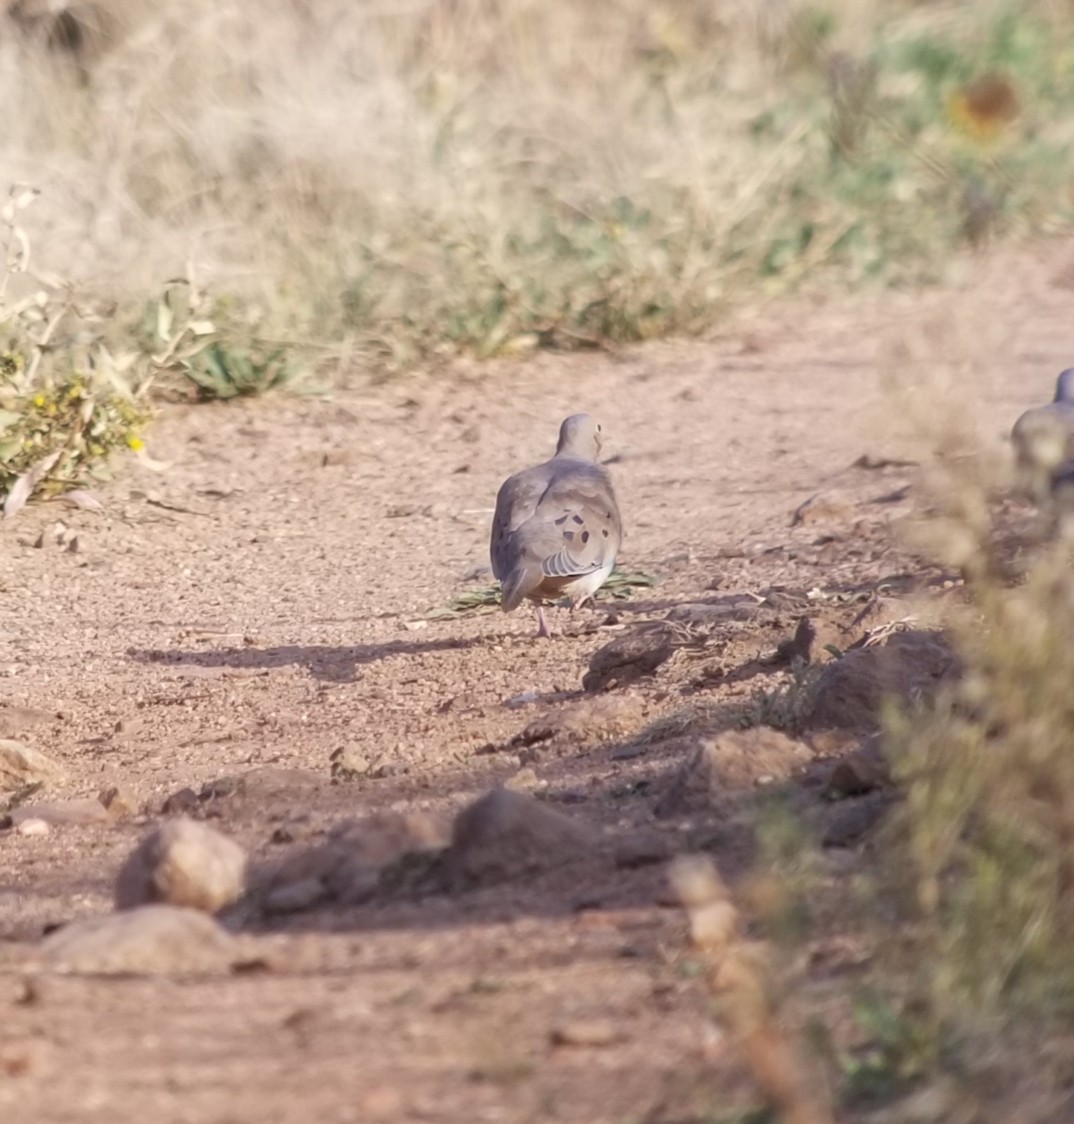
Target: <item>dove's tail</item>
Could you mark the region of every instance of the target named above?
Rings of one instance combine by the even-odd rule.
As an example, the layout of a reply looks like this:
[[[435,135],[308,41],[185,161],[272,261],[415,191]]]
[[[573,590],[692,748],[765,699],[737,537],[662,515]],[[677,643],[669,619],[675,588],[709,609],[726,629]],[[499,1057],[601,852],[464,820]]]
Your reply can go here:
[[[504,612],[512,612],[522,601],[539,587],[544,577],[540,563],[521,561],[502,579],[501,596],[501,607]]]

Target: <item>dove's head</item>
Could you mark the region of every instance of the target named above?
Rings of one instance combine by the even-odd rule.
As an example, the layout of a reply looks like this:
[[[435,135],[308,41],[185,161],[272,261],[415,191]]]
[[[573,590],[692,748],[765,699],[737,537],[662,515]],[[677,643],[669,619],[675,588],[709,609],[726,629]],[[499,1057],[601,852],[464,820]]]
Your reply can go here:
[[[1069,368],[1062,371],[1059,375],[1057,381],[1054,402],[1069,402],[1074,403],[1074,368]]]
[[[564,419],[560,429],[556,454],[588,460],[597,460],[602,446],[602,428],[595,418],[587,414],[578,414]]]

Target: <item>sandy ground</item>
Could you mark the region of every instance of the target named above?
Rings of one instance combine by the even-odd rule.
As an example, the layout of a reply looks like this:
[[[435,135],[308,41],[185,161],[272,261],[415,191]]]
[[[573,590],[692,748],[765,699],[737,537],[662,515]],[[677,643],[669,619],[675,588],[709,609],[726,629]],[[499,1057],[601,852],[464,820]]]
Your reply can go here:
[[[618,839],[656,832],[667,852],[704,845],[733,871],[737,852],[720,810],[678,818],[653,811],[687,750],[679,738],[651,738],[639,752],[616,753],[689,702],[740,701],[786,672],[728,675],[795,631],[794,612],[736,626],[697,660],[684,653],[653,676],[593,699],[580,691],[591,654],[642,620],[663,618],[675,605],[786,591],[875,589],[884,579],[912,579],[914,562],[892,539],[891,522],[909,509],[896,495],[916,478],[915,466],[852,467],[860,456],[906,462],[921,458],[920,423],[967,424],[996,439],[1023,407],[1049,397],[1056,371],[1072,362],[1070,290],[1057,283],[1071,248],[1057,245],[964,266],[962,283],[942,293],[886,295],[844,303],[786,300],[737,321],[715,340],[424,375],[320,396],[166,410],[150,434],[150,453],[170,467],[154,473],[131,458],[119,461],[98,513],[39,503],[0,528],[3,612],[0,648],[0,732],[37,747],[65,767],[70,780],[47,798],[77,799],[118,784],[141,812],[118,823],[58,826],[40,837],[0,831],[0,1117],[37,1122],[458,1121],[700,1122],[727,1118],[752,1095],[747,1076],[711,1022],[703,986],[684,966],[685,928],[660,862],[594,863],[456,893],[405,893],[240,922],[272,948],[267,970],[213,978],[109,979],[27,974],[22,957],[49,927],[109,910],[116,868],[175,792],[238,774],[253,779],[244,794],[195,811],[242,842],[263,868],[347,818],[393,809],[449,813],[521,770],[546,802]],[[535,643],[531,612],[431,616],[462,591],[487,585],[487,539],[496,488],[505,475],[550,453],[561,416],[584,408],[600,416],[627,530],[620,566],[657,577],[657,585],[557,624],[566,634]],[[614,1024],[617,1040],[602,1046],[555,1046],[555,1027],[591,1016]],[[555,724],[575,713],[574,734],[528,747],[511,739],[541,715]],[[370,766],[358,779],[331,784],[330,756],[341,748]],[[816,493],[835,497],[830,514],[791,526],[793,511]]]

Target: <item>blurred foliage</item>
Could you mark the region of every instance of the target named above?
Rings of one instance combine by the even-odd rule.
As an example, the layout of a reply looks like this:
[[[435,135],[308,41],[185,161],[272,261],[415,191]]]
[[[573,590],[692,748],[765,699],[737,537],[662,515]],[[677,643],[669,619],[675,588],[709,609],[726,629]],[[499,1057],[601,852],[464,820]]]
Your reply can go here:
[[[34,52],[59,53],[42,26],[26,27],[27,48],[0,78],[17,106],[6,147],[63,169],[95,199],[86,229],[120,232],[102,251],[114,267],[158,279],[192,252],[214,264],[218,286],[260,313],[273,339],[311,342],[390,371],[440,356],[524,354],[540,347],[592,347],[709,330],[734,306],[806,282],[836,286],[927,284],[941,279],[955,252],[1004,236],[1069,230],[1074,213],[1073,11],[1045,0],[978,0],[939,5],[877,0],[714,5],[708,0],[546,0],[420,0],[397,11],[344,0],[255,11],[235,0],[190,0],[112,12],[113,28],[84,27],[73,84]],[[243,325],[236,341],[225,332],[185,367],[203,395],[236,394],[286,381],[278,344],[254,345]],[[134,105],[123,95],[134,80],[141,94]]]
[[[885,0],[727,7],[700,0],[548,0],[422,0],[388,17],[375,6],[328,0],[312,15],[287,4],[257,14],[236,0],[110,9],[108,34],[93,25],[62,41],[48,32],[48,12],[11,14],[23,38],[7,48],[0,86],[11,107],[2,147],[10,157],[57,170],[33,210],[39,254],[68,281],[29,270],[28,231],[13,220],[7,227],[7,269],[31,287],[0,299],[13,392],[57,391],[81,377],[98,404],[106,393],[143,401],[155,393],[205,401],[293,386],[303,356],[316,355],[322,371],[356,363],[388,372],[445,356],[521,355],[540,348],[605,347],[662,336],[705,334],[733,307],[804,283],[836,289],[933,284],[960,253],[1003,237],[1070,230],[1074,216],[1074,11],[1042,0],[921,5]],[[115,295],[85,268],[88,260],[127,280]],[[212,262],[213,286],[196,282],[196,263]],[[18,210],[37,194],[18,188]]]

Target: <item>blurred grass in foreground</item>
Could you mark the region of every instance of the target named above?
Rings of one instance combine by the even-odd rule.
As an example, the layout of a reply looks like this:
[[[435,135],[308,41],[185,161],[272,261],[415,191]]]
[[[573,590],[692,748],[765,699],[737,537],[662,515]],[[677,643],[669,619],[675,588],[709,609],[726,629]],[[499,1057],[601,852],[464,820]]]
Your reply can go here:
[[[919,512],[906,526],[909,546],[965,580],[962,596],[943,598],[945,634],[961,669],[929,695],[890,702],[882,716],[882,743],[894,778],[893,802],[885,818],[852,849],[828,864],[805,821],[784,805],[761,806],[756,820],[762,855],[756,876],[767,889],[753,913],[772,941],[789,932],[780,1002],[809,1028],[837,1093],[838,1119],[884,1124],[960,1122],[1046,1124],[1070,1118],[1074,1045],[1074,527],[1071,511],[1041,511],[1034,522],[1010,500],[1011,454],[958,412],[957,379],[939,392],[946,375],[984,364],[956,338],[967,326],[949,325],[955,359],[932,347],[926,355],[936,381],[917,406],[923,434],[936,442],[919,493]],[[841,967],[826,971],[823,960],[833,948]],[[981,348],[988,347],[986,327],[976,323]],[[912,353],[903,373],[917,377]]]

